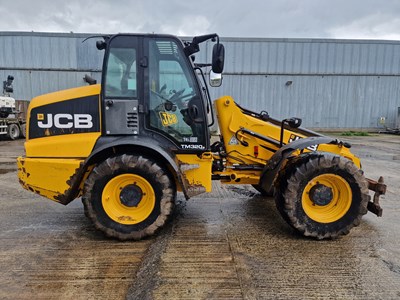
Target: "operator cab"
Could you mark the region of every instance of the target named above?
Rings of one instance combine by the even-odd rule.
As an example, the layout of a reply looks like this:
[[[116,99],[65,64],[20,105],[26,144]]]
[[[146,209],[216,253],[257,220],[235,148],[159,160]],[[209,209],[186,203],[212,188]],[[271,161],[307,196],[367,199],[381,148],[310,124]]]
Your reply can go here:
[[[202,97],[193,68],[184,53],[178,42],[170,38],[149,39],[149,56],[148,81],[149,85],[147,88],[149,92],[149,122],[147,122],[150,129],[155,130],[170,137],[175,141],[181,144],[197,144],[206,147],[205,140],[208,135],[205,108],[205,104]]]
[[[192,42],[185,45],[176,37],[168,35],[138,35],[121,34],[109,37],[97,44],[98,49],[106,49],[103,70],[102,86],[103,136],[112,136],[128,135],[139,136],[150,136],[157,139],[164,144],[168,144],[177,150],[204,150],[209,149],[209,135],[207,114],[211,107],[207,87],[204,81],[204,75],[200,68],[195,66],[190,58],[192,54],[199,51],[199,43],[218,36],[212,35],[195,37]],[[223,46],[218,42],[219,52],[214,49],[213,58],[213,70],[222,72],[223,64]],[[202,74],[204,89],[196,73],[197,69]],[[212,64],[203,64],[204,67]]]

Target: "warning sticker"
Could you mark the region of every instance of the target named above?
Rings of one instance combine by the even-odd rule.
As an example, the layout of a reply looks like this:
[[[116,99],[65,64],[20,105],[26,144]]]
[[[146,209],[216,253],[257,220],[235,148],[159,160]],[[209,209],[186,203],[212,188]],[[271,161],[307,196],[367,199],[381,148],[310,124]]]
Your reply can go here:
[[[231,145],[238,145],[239,143],[239,142],[235,136],[236,135],[233,135],[230,140],[228,144]]]

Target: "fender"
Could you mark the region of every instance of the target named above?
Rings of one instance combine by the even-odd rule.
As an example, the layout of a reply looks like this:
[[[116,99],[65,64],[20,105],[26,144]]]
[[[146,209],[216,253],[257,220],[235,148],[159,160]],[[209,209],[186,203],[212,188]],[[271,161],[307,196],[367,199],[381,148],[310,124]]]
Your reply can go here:
[[[99,161],[104,157],[108,157],[113,154],[123,153],[126,148],[134,149],[135,148],[152,157],[159,156],[166,166],[170,167],[173,174],[177,179],[186,198],[189,198],[186,188],[182,180],[182,175],[174,159],[174,154],[172,151],[168,151],[159,143],[152,138],[140,137],[140,139],[131,136],[125,137],[102,137],[98,139],[91,154],[82,164],[80,169],[71,177],[70,181],[71,183],[69,191],[64,195],[63,199],[59,199],[62,204],[67,204],[78,196],[83,186],[83,181],[88,174],[87,173],[91,165]]]
[[[294,151],[306,149],[308,147],[316,145],[325,144],[342,145],[350,149],[350,144],[341,141],[330,137],[322,136],[317,137],[312,137],[299,139],[292,142],[282,147],[273,155],[264,168],[260,177],[260,182],[259,184],[266,192],[272,192],[273,182],[280,169],[282,164]]]

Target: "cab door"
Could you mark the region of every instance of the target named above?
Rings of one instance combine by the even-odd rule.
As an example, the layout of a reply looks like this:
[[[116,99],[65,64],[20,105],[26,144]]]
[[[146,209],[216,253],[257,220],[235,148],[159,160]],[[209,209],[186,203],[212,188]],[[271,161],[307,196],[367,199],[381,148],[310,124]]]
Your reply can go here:
[[[145,50],[148,55],[148,67],[145,72],[145,96],[149,98],[147,120],[146,124],[148,129],[166,137],[174,142],[181,150],[185,150],[189,152],[203,152],[209,149],[209,136],[205,111],[205,104],[191,63],[185,55],[183,51],[182,43],[178,40],[172,37],[164,36],[160,36],[153,38],[149,38],[145,40]]]

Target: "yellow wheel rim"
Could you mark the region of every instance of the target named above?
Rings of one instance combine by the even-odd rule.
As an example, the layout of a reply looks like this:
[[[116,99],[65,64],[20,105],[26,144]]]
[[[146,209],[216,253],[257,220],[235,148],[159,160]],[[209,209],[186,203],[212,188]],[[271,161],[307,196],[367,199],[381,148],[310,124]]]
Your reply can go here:
[[[346,180],[342,177],[334,174],[322,174],[312,179],[305,188],[302,195],[302,206],[308,217],[317,222],[322,223],[329,223],[334,222],[342,218],[348,211],[352,202],[352,191],[350,186]],[[322,200],[318,201],[318,195],[316,191],[320,187],[328,193],[329,197],[325,197],[325,201]]]
[[[147,180],[140,176],[135,174],[123,174],[115,177],[109,181],[103,189],[102,198],[102,205],[107,215],[116,222],[126,225],[138,224],[148,218],[155,206],[155,194],[151,185]]]

